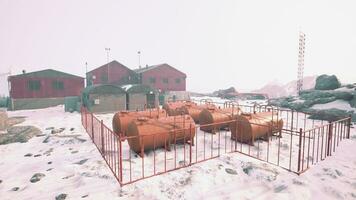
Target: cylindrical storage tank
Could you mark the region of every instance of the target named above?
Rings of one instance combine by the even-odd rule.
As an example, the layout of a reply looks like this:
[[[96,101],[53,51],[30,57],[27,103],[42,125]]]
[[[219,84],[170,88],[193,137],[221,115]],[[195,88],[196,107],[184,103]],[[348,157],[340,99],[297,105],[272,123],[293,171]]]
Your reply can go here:
[[[236,107],[227,108],[221,109],[213,106],[206,109],[204,109],[200,112],[199,116],[200,128],[202,131],[215,133],[214,132],[216,131],[224,128],[228,128],[230,123],[234,116],[238,115],[240,110]]]
[[[204,109],[216,107],[212,104],[203,104],[199,105],[193,104],[186,104],[186,105],[182,107],[183,114],[184,113],[189,114],[193,119],[195,122],[196,123],[200,123],[199,120],[199,116],[200,114]]]
[[[162,108],[166,110],[167,114],[170,116],[175,116],[185,114],[189,114],[182,108],[186,105],[196,105],[196,103],[188,101],[176,101],[174,102],[168,102],[164,104]]]
[[[256,139],[263,138],[267,139],[269,137],[274,133],[280,133],[282,129],[283,125],[283,121],[280,116],[275,113],[269,112],[260,112],[262,113],[250,114],[244,114],[233,117],[237,121],[230,124],[231,138],[240,142],[253,144]]]
[[[117,133],[121,133],[126,136],[127,132],[128,124],[132,121],[140,117],[154,118],[154,119],[167,116],[166,111],[162,109],[148,109],[150,110],[140,111],[134,111],[130,112],[126,111],[117,112],[114,116],[112,122],[113,131]]]
[[[192,118],[188,115],[183,115],[181,116],[174,116],[163,118],[154,119],[144,118],[139,118],[129,123],[127,134],[128,138],[128,142],[131,149],[132,150],[137,153],[141,153],[141,150],[145,151],[159,148],[164,147],[169,148],[169,144],[176,143],[189,142],[193,143],[195,135],[195,124]]]

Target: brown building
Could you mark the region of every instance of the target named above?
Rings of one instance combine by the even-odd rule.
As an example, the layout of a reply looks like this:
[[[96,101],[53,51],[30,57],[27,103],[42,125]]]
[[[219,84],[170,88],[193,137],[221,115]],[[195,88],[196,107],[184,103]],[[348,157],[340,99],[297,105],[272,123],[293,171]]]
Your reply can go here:
[[[129,84],[133,84],[138,82],[138,78],[136,73],[135,72],[124,65],[115,60],[111,62],[103,65],[91,71],[87,72],[86,76],[87,78],[87,86],[93,85],[104,84],[111,84],[120,85]]]
[[[157,64],[159,65],[148,66],[138,69],[134,70],[139,76],[140,83],[144,85],[147,85],[158,90],[165,91],[185,91],[186,89],[186,74],[167,64]]]
[[[80,96],[81,91],[84,87],[84,78],[70,74],[50,69],[43,70],[29,73],[25,73],[8,77],[9,85],[9,91],[11,99],[12,105],[12,109],[29,109],[42,108],[56,105],[64,103],[64,97],[73,96]]]

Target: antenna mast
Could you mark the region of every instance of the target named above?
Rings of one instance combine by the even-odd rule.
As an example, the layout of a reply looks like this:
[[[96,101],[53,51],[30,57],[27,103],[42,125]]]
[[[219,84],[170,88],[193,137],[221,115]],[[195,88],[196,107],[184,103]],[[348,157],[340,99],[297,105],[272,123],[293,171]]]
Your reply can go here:
[[[305,39],[306,35],[302,32],[300,30],[299,35],[299,45],[298,62],[298,70],[297,79],[298,77],[297,85],[297,89],[298,95],[299,95],[303,88],[303,80],[304,66],[304,62],[305,44]]]

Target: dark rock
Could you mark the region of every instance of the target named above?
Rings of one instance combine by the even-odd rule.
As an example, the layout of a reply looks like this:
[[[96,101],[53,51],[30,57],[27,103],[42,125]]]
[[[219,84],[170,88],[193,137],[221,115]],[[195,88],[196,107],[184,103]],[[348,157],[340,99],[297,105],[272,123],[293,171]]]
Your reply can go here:
[[[45,171],[50,171],[54,169],[52,168],[50,168]]]
[[[30,157],[34,154],[30,153],[28,153],[23,156],[25,157]]]
[[[70,131],[74,131],[76,129],[74,128],[70,128]]]
[[[238,94],[235,88],[233,87],[231,87],[227,89],[217,90],[219,91],[214,91],[212,95],[215,96],[223,98],[231,99],[229,98],[235,98]]]
[[[51,132],[51,134],[54,134],[63,132],[65,129],[66,128],[62,128],[58,129],[53,129]]]
[[[55,200],[63,200],[67,198],[67,194],[62,194],[64,193],[57,195],[55,198]]]
[[[34,157],[40,157],[41,155],[42,154],[38,154],[34,155]]]
[[[48,143],[50,138],[50,136],[47,136],[45,139],[45,141],[44,139],[42,143]]]
[[[281,185],[279,186],[275,188],[274,187],[274,192],[277,193],[278,193],[288,188],[287,187],[286,185]]]
[[[336,169],[335,171],[338,176],[342,176],[343,175],[342,172]]]
[[[225,168],[226,173],[234,175],[237,175],[237,171],[233,169],[227,168]]]
[[[64,179],[68,179],[75,176],[74,175],[73,173],[72,175],[68,175],[68,176],[61,178]]]
[[[0,180],[0,184],[4,181]]]
[[[293,184],[298,185],[303,185],[304,183],[296,179],[293,179]]]
[[[31,126],[12,126],[14,127],[9,127],[6,134],[0,134],[0,145],[13,143],[17,143],[17,142],[21,143],[25,143],[30,139],[41,132],[38,128]]]
[[[51,161],[46,164],[52,164],[52,161]]]
[[[250,165],[245,166],[243,168],[243,172],[248,175],[250,175],[252,170],[253,170],[253,167]]]
[[[77,162],[73,163],[76,164],[81,165],[87,162],[88,160],[89,159],[84,159],[82,160],[81,160]]]
[[[53,127],[48,127],[44,130],[53,130],[55,128]]]
[[[36,135],[36,137],[42,137],[47,135],[45,134],[40,134]]]
[[[335,75],[330,75],[332,76],[326,75],[325,74],[317,77],[315,85],[315,89],[320,90],[333,90],[339,88],[341,85],[339,81]]]
[[[33,175],[30,180],[31,183],[35,183],[39,181],[44,177],[45,177],[45,174],[39,173],[37,173]]]
[[[70,153],[74,154],[79,152],[78,151],[73,151]]]
[[[85,198],[89,196],[90,195],[84,195],[80,198]]]
[[[19,187],[15,187],[10,190],[12,191],[18,191],[19,189]]]

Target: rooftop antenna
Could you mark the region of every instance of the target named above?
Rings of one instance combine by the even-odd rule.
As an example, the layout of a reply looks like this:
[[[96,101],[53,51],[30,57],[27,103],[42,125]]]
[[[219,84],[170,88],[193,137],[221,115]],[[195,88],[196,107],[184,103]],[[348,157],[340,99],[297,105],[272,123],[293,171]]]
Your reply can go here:
[[[141,63],[140,65],[141,61],[141,57],[140,59],[141,55],[141,51],[136,52],[138,53],[138,57],[139,69],[141,69]]]
[[[303,88],[303,80],[304,66],[304,62],[305,44],[305,39],[306,35],[303,32],[299,31],[299,44],[298,61],[298,70],[297,79],[298,77],[297,84],[297,90],[299,96]]]

